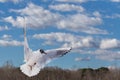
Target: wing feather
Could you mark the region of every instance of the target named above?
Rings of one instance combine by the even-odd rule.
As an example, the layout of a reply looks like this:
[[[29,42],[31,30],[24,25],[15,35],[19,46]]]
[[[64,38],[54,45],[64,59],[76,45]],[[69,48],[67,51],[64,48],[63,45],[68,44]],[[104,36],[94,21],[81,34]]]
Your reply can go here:
[[[24,27],[23,31],[24,29],[24,60],[26,63],[29,59],[32,53],[32,49],[30,49],[28,43],[26,35],[26,27]]]
[[[43,65],[47,64],[52,61],[52,60],[60,57],[71,51],[72,48],[58,48],[60,49],[55,49],[44,51],[48,54],[45,54],[39,59],[37,64],[40,66],[45,66]]]

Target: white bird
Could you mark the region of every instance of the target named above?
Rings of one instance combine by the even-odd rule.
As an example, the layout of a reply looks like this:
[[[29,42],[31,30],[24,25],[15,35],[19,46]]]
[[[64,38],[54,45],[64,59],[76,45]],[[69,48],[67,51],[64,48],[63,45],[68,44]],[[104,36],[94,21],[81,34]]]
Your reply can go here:
[[[20,66],[20,70],[26,75],[30,77],[37,75],[42,68],[52,60],[56,58],[60,57],[68,53],[73,48],[61,48],[57,49],[47,50],[44,51],[43,49],[39,49],[36,51],[32,51],[32,49],[30,49],[28,43],[26,35],[26,26],[24,29],[24,62],[26,63]]]

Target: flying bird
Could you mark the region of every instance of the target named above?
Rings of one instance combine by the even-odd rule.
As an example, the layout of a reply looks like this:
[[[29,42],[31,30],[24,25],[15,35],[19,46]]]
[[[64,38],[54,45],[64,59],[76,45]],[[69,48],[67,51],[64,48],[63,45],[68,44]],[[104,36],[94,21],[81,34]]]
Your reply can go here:
[[[20,66],[20,70],[26,75],[29,77],[30,77],[34,76],[38,74],[43,67],[44,69],[44,66],[54,59],[57,58],[64,56],[66,54],[71,51],[72,48],[71,47],[69,48],[62,48],[47,50],[39,49],[35,51],[34,51],[31,49],[29,47],[26,35],[26,27],[24,27],[24,61],[25,63],[24,64]]]

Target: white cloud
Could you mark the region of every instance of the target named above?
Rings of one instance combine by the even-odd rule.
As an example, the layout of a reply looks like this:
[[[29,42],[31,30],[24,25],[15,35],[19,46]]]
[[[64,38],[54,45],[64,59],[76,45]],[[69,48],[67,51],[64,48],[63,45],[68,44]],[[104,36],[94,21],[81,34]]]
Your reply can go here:
[[[0,12],[1,14],[5,14],[4,13],[1,9]]]
[[[54,1],[65,2],[70,2],[74,3],[78,2],[81,3],[89,1],[98,1],[96,0],[56,0]],[[109,1],[116,2],[120,2],[120,0],[111,0]]]
[[[50,5],[49,8],[52,9],[60,11],[64,11],[62,12],[67,11],[72,11],[83,12],[84,10],[85,9],[81,6],[79,6],[72,4],[59,4],[57,5]]]
[[[1,3],[9,2],[18,3],[24,0],[0,0]]]
[[[93,12],[93,14],[89,15],[91,14],[82,13],[78,13],[70,15],[70,14],[66,16],[61,14],[51,12],[51,11],[44,9],[44,8],[34,4],[30,3],[29,3],[27,7],[23,9],[17,10],[9,10],[20,14],[22,15],[20,16],[26,16],[24,22],[23,17],[17,16],[17,17],[15,20],[14,18],[10,16],[4,19],[5,21],[10,23],[14,26],[19,27],[23,27],[26,22],[27,26],[36,28],[53,27],[57,27],[59,29],[63,29],[70,30],[76,32],[83,32],[89,34],[108,34],[108,32],[95,27],[96,26],[101,24],[102,22],[102,20],[99,12]],[[70,5],[69,6],[70,8]],[[74,7],[75,9],[75,6]]]
[[[12,36],[10,35],[4,34],[1,38],[4,40],[10,40]]]
[[[0,26],[0,31],[7,30],[9,30],[8,26]]]
[[[79,57],[80,58],[75,58],[75,61],[82,61],[83,58]]]
[[[120,52],[118,51],[116,51],[104,50],[103,51],[101,50],[102,53],[98,55],[96,55],[97,60],[98,59],[111,61],[116,60],[120,60]]]
[[[118,50],[116,49],[117,50],[105,49],[95,48],[97,49],[89,50],[85,51],[84,49],[84,53],[90,54],[94,55],[96,59],[105,60],[109,61],[120,60],[120,52],[118,48]]]
[[[6,46],[23,46],[23,43],[25,43],[20,41],[14,40],[12,39],[12,35],[4,34],[4,35],[0,37],[0,46],[3,46],[1,47]]]
[[[98,11],[94,11],[96,12],[93,12],[93,15],[97,17],[101,17],[101,15]]]
[[[22,46],[23,44],[24,43],[19,41],[13,40],[0,40],[0,46]]]
[[[107,49],[118,48],[119,46],[119,41],[116,39],[104,39],[106,40],[102,40],[100,46],[101,49]]]
[[[61,33],[59,32],[55,33],[51,32],[53,33],[43,34],[37,34],[33,35],[33,38],[40,39],[53,40],[55,40],[59,42],[70,42],[74,40],[76,41],[76,38],[75,40],[74,35],[65,33]],[[67,39],[66,37],[67,35]]]
[[[70,16],[66,17],[57,23],[58,28],[61,29],[65,29],[70,30],[76,32],[82,32],[90,34],[108,34],[108,32],[104,30],[102,30],[98,28],[92,27],[98,25],[102,23],[102,19],[100,17],[96,16],[91,17],[85,14],[78,14],[80,13],[73,15],[68,15]]]
[[[75,58],[75,61],[90,61],[91,59],[91,57],[86,57],[84,58],[79,57]]]
[[[113,2],[120,2],[120,0],[110,0]]]
[[[92,47],[90,48],[96,47],[96,43],[94,43],[94,41],[92,37],[83,37],[71,34],[67,33],[51,33],[47,34],[37,34],[33,35],[33,38],[38,39],[45,39],[43,40],[47,41],[47,44],[49,40],[50,42],[49,43],[53,44],[51,45],[55,44],[55,41],[57,44],[61,43],[61,46],[64,47],[73,47],[75,49],[88,48]],[[46,45],[46,42],[45,43]]]
[[[7,1],[8,0],[0,0],[0,2],[2,2],[3,3]]]
[[[12,26],[23,27],[23,23],[24,25],[26,22],[27,26],[38,28],[40,28],[54,25],[56,21],[57,22],[60,18],[61,16],[59,14],[55,14],[49,11],[50,10],[45,10],[45,9],[39,6],[35,5],[31,3],[30,3],[27,5],[29,6],[23,9],[17,10],[9,10],[12,11],[19,13],[23,16],[26,15],[25,19],[25,23],[23,19],[23,18],[18,16],[16,19],[14,19],[10,17],[9,16],[7,20],[7,17],[5,20],[8,22],[12,23],[14,25]]]
[[[78,2],[82,3],[87,1],[89,0],[57,0],[55,1],[64,2]]]
[[[12,2],[17,3],[21,2],[23,0],[11,0]]]
[[[115,14],[111,15],[106,15],[105,18],[111,18],[112,19],[116,18],[120,18],[120,14]]]
[[[15,20],[12,16],[8,16],[10,17],[4,18],[4,21],[11,23],[13,26],[21,27],[25,26],[25,19],[23,17],[19,17],[19,15]]]

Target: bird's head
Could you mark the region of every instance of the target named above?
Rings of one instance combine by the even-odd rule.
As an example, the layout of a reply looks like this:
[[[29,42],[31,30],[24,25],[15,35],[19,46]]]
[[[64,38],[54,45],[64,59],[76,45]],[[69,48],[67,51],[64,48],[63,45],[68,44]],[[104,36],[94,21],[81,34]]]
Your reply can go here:
[[[42,49],[39,50],[41,54],[48,54]]]

